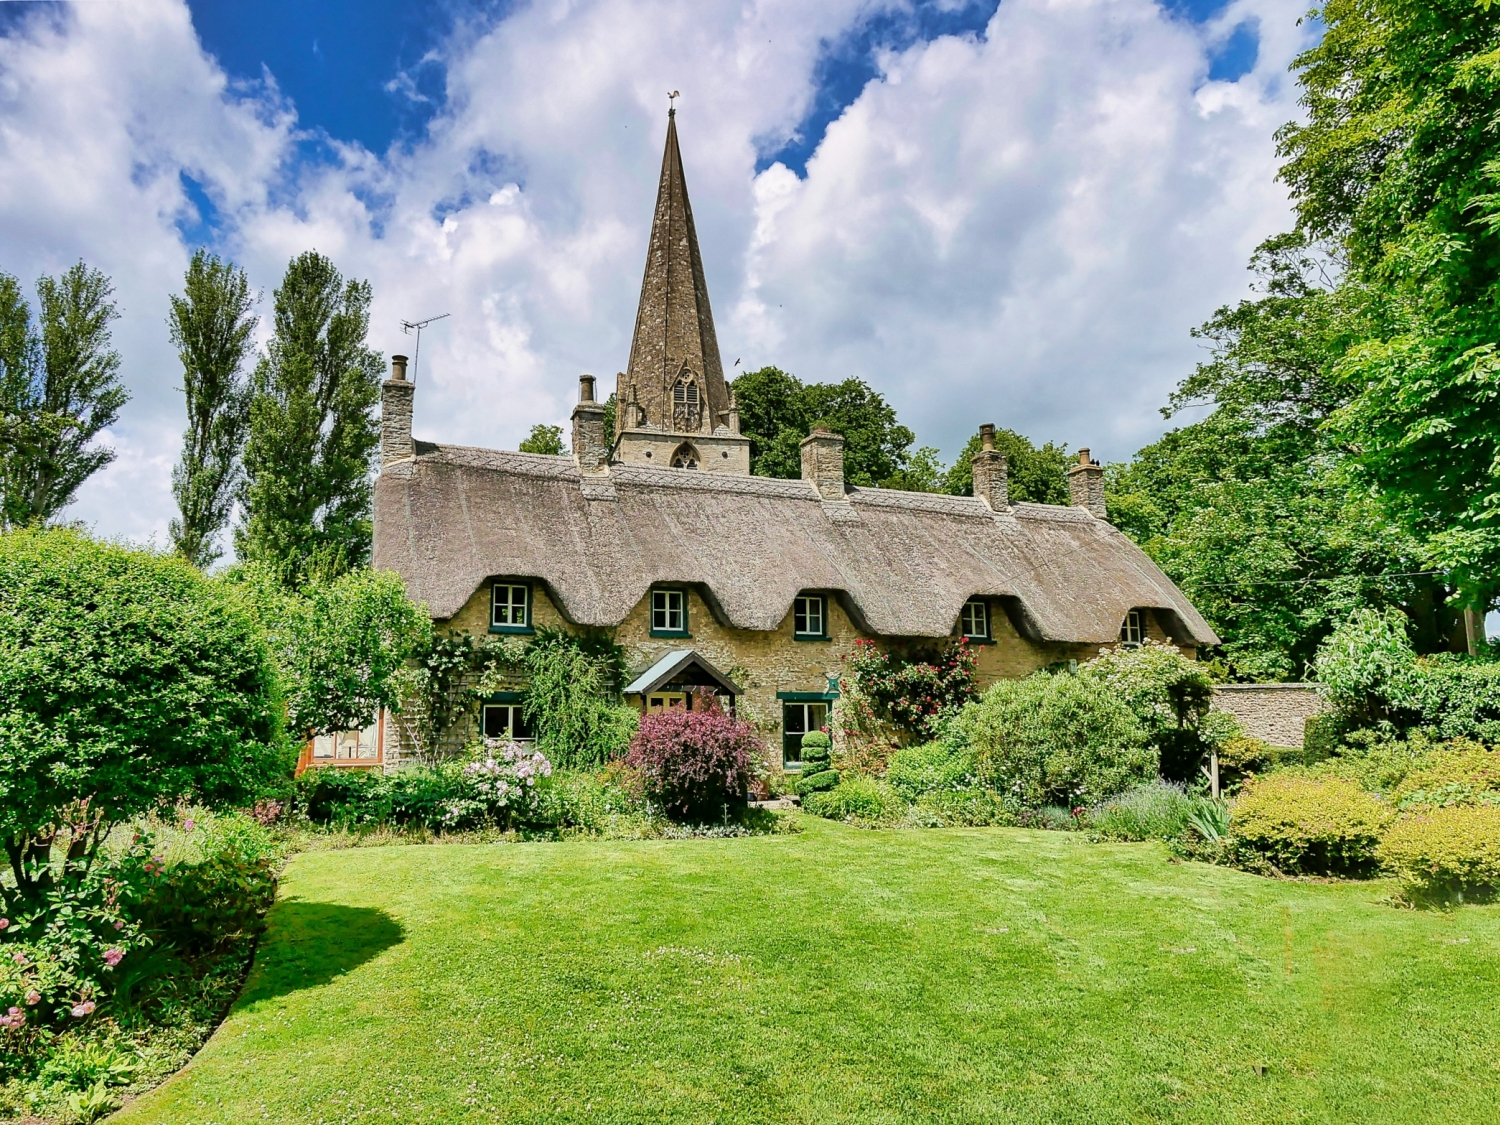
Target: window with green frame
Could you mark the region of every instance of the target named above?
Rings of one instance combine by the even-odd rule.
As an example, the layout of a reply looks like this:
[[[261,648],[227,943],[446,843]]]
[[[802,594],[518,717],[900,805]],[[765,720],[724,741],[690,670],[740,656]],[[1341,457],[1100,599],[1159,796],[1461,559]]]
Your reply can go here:
[[[492,585],[492,610],[490,632],[531,633],[531,590],[529,584],[512,581],[498,581]]]
[[[687,594],[685,590],[672,588],[653,588],[651,592],[651,615],[650,634],[657,636],[688,636]]]
[[[802,595],[794,599],[794,637],[798,639],[827,639],[826,599],[820,595]]]
[[[829,705],[828,700],[797,701],[783,701],[783,759],[786,766],[800,766],[802,737],[807,733],[820,730],[827,725]]]

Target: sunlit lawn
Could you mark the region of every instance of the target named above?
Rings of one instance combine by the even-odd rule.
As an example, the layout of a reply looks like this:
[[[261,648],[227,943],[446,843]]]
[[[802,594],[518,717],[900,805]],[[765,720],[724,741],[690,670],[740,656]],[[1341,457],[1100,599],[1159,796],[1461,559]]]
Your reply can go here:
[[[865,831],[804,818],[802,835],[711,841],[582,842],[368,849],[302,854],[289,867],[243,1001],[186,1072],[119,1116],[125,1122],[795,1122],[1483,1122],[1500,1120],[1500,907],[1467,907],[1450,914],[1398,910],[1382,903],[1386,884],[1296,885],[1203,866],[1173,864],[1157,845],[1093,846],[1070,834],[1004,830]]]

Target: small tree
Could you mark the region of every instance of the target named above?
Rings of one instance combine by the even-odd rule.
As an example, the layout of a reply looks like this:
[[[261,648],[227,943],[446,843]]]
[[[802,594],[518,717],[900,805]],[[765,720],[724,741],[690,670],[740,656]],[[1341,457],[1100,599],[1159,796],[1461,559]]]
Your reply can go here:
[[[553,425],[535,424],[527,437],[520,444],[517,451],[529,453],[552,455],[563,455],[566,451],[563,441],[563,431],[561,427]]]
[[[647,795],[674,818],[700,822],[718,818],[726,808],[743,808],[753,772],[752,759],[759,742],[752,727],[713,708],[706,710],[664,710],[643,716],[625,762],[642,774]]]
[[[87,869],[111,826],[162,804],[188,798],[215,805],[245,802],[291,768],[275,674],[261,629],[235,598],[180,559],[96,542],[72,530],[19,530],[0,536],[0,831],[14,883],[0,888],[0,906],[37,901],[57,878]],[[64,847],[63,867],[55,869],[51,859],[54,843]]]

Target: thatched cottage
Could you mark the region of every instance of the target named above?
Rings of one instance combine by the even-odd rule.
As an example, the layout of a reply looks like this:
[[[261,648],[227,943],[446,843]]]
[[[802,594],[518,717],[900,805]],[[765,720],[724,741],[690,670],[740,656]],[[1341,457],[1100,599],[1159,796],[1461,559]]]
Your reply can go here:
[[[795,762],[802,733],[823,724],[837,692],[842,660],[859,637],[894,642],[967,636],[977,648],[980,681],[1019,676],[1056,661],[1088,658],[1104,645],[1159,637],[1190,650],[1218,639],[1189,601],[1141,551],[1104,519],[1102,468],[1084,453],[1071,471],[1072,507],[1009,502],[1005,459],[988,440],[974,461],[974,496],[959,497],[850,486],[843,477],[843,438],[816,430],[802,442],[802,480],[751,476],[748,438],[740,433],[734,397],[724,377],[675,129],[671,115],[634,337],[627,367],[617,378],[615,427],[608,433],[595,379],[584,374],[572,420],[572,455],[550,456],[413,441],[413,389],[399,355],[384,386],[381,470],[375,488],[374,563],[398,573],[441,625],[455,632],[526,634],[541,626],[608,628],[627,651],[635,669],[626,696],[643,709],[685,705],[694,687],[711,686],[768,726],[779,728],[786,757]],[[488,701],[482,720],[488,734],[524,733],[518,695]]]

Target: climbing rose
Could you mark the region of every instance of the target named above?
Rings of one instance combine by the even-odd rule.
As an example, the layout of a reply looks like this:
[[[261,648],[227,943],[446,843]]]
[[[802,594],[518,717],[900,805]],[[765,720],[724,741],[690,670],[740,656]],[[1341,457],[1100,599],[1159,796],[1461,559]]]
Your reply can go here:
[[[92,1013],[95,1009],[96,1005],[92,1000],[88,1000],[75,1005],[71,1008],[71,1014],[75,1017],[82,1018]]]
[[[27,992],[25,998],[25,1004],[33,1006],[39,1002],[41,998],[40,993],[33,989]]]
[[[11,924],[7,918],[0,917],[0,930],[6,929]]]
[[[104,953],[103,958],[107,965],[111,967],[117,966],[124,956],[124,951],[118,948],[111,948]]]

